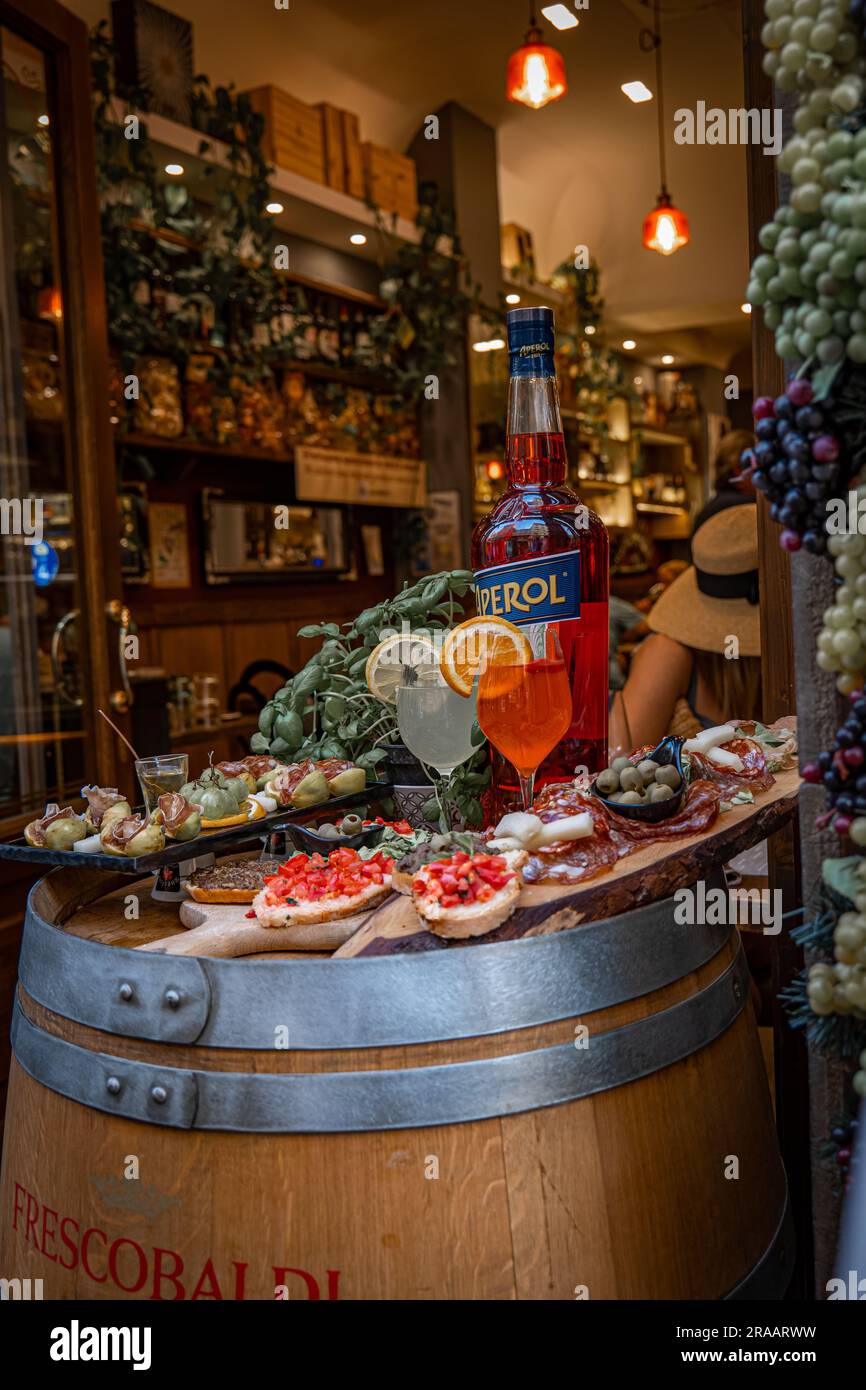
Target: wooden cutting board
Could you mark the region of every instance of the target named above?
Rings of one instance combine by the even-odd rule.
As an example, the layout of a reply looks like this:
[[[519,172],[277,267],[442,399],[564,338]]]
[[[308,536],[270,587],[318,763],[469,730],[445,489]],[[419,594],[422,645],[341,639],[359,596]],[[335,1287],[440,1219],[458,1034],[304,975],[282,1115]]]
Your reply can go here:
[[[301,951],[332,952],[346,942],[367,920],[369,912],[357,914],[337,921],[298,926],[288,929],[262,927],[255,919],[247,918],[248,904],[207,904],[189,900],[180,905],[180,920],[188,929],[174,936],[162,938],[135,948],[144,951],[176,955],[233,958],[268,952]]]
[[[794,813],[801,779],[796,769],[776,774],[774,787],[756,795],[754,803],[735,807],[721,814],[710,831],[676,840],[652,842],[618,861],[615,867],[579,886],[526,885],[516,911],[506,924],[483,937],[446,941],[425,930],[406,895],[393,894],[335,953],[337,957],[389,955],[477,945],[554,932],[597,918],[614,915],[657,900],[697,881],[781,828]]]

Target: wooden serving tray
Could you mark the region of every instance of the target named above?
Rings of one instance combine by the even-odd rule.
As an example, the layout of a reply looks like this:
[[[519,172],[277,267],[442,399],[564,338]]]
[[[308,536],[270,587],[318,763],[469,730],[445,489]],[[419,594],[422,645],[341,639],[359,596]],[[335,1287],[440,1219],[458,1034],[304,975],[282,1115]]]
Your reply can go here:
[[[664,897],[709,875],[711,871],[780,829],[795,812],[801,779],[796,768],[775,774],[775,783],[768,791],[756,794],[754,803],[736,806],[720,815],[711,830],[674,840],[652,842],[618,861],[614,867],[580,886],[526,885],[516,912],[503,926],[483,937],[445,941],[424,929],[407,895],[394,895],[368,917],[367,922],[335,952],[336,957],[374,956],[478,945],[559,931],[592,919],[614,915]]]
[[[176,935],[138,946],[139,950],[174,955],[231,958],[269,952],[283,952],[288,946],[293,951],[333,952],[350,938],[366,922],[369,912],[329,922],[292,927],[289,934],[285,929],[263,927],[255,920],[246,916],[250,906],[242,904],[207,904],[189,900],[180,905],[180,921],[189,929]]]

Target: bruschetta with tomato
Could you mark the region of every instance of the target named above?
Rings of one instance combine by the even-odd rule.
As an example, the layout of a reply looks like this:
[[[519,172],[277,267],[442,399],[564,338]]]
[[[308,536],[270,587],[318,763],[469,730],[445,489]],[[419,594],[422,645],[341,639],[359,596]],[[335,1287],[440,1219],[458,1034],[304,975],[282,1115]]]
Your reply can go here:
[[[353,849],[339,848],[324,856],[318,853],[312,855],[298,854],[279,866],[277,873],[266,878],[263,888],[253,898],[252,908],[260,924],[265,927],[279,928],[332,921],[371,909],[386,898],[391,890],[392,859],[378,853],[364,859]]]
[[[412,898],[417,913],[429,931],[443,938],[461,938],[485,935],[503,924],[513,914],[522,886],[521,868],[528,858],[526,851],[514,850],[498,854],[457,852],[448,858],[435,861],[420,867],[412,882]]]

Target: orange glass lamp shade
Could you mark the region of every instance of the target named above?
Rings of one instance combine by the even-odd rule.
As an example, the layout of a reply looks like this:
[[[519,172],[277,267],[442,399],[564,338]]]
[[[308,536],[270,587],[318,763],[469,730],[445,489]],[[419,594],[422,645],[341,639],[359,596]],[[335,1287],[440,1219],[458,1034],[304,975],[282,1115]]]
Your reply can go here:
[[[62,300],[60,290],[52,285],[39,291],[37,302],[37,314],[40,319],[51,320],[59,320],[63,318]]]
[[[690,237],[688,221],[686,215],[673,205],[669,194],[664,189],[658,199],[656,206],[644,219],[642,240],[644,248],[652,250],[666,256],[670,255],[688,243]]]
[[[539,109],[562,97],[568,91],[564,59],[559,51],[543,42],[541,31],[533,27],[527,31],[523,44],[511,56],[508,63],[506,93],[509,100],[523,104],[533,109]]]

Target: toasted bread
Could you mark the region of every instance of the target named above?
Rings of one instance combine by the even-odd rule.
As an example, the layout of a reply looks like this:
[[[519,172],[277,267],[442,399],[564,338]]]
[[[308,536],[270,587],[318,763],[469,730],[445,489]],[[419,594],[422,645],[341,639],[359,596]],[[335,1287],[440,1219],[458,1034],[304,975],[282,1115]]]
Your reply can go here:
[[[246,889],[237,888],[233,889],[213,887],[209,888],[192,885],[187,882],[186,889],[189,896],[198,902],[214,904],[252,904],[257,890],[252,888]]]
[[[519,877],[512,880],[500,890],[487,902],[444,908],[437,902],[426,903],[422,900],[415,899],[416,911],[430,933],[445,938],[465,938],[485,935],[503,924],[514,913],[523,883]]]
[[[343,896],[309,902],[285,902],[270,904],[265,901],[266,888],[257,893],[252,901],[257,919],[262,926],[277,928],[290,928],[294,925],[308,925],[337,920],[368,910],[387,897],[391,890],[390,877],[380,884],[371,883],[359,893],[349,896]]]
[[[418,914],[428,931],[443,938],[457,939],[485,935],[503,924],[514,913],[523,883],[520,870],[528,857],[526,851],[510,851],[502,855],[510,869],[515,871],[515,877],[485,902],[443,907],[437,899],[425,899],[422,894],[413,892],[413,903]],[[416,877],[423,878],[425,870],[421,869]]]

